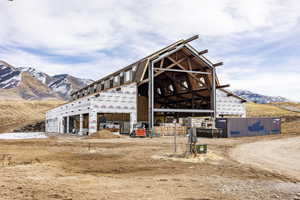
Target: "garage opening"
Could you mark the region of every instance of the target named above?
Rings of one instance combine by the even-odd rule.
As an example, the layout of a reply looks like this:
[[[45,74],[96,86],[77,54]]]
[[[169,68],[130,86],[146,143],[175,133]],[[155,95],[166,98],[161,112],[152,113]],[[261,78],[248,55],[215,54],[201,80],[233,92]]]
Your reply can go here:
[[[130,132],[130,114],[128,113],[97,113],[97,122],[98,120],[97,128],[98,132],[100,130],[106,129],[111,131],[112,132],[117,132],[121,134],[129,134]]]

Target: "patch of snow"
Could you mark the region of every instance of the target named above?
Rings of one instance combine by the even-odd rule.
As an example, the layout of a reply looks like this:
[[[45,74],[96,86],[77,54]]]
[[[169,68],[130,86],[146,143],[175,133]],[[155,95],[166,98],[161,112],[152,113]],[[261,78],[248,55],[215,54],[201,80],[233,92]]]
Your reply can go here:
[[[47,137],[44,132],[20,132],[16,133],[8,133],[0,134],[0,140],[4,140],[17,139],[38,139],[47,138]]]
[[[18,71],[27,72],[31,74],[31,76],[32,76],[40,81],[44,84],[46,84],[47,80],[47,74],[44,73],[35,69],[36,68],[28,67],[20,67],[16,69],[20,70]]]
[[[1,82],[3,84],[10,83],[16,81],[17,82],[21,81],[21,74],[18,75],[11,78]]]
[[[57,92],[63,93],[63,94],[68,92],[68,90],[67,85],[59,85],[61,86],[56,86],[58,87],[52,89]]]

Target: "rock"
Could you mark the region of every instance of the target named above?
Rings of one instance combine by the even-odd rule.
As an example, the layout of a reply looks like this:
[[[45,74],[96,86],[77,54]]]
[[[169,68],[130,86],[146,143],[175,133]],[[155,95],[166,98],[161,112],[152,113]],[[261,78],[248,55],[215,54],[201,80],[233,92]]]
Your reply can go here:
[[[45,131],[45,121],[41,121],[39,122],[38,122],[34,124],[30,124],[18,129],[16,129],[12,132],[36,132],[34,131],[43,132]]]

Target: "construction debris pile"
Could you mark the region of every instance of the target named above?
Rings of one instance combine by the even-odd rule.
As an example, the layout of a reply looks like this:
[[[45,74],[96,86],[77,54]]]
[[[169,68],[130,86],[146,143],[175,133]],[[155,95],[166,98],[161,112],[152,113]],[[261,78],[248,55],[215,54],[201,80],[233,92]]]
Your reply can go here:
[[[99,131],[95,133],[94,133],[87,137],[89,139],[108,139],[115,138],[119,138],[122,136],[114,134],[108,130],[104,130],[106,129]]]

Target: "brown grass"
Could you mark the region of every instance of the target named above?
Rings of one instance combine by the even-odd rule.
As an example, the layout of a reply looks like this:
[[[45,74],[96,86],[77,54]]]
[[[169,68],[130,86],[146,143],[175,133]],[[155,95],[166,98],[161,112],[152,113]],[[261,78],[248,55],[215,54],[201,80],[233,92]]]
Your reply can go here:
[[[300,103],[290,102],[282,102],[278,103],[273,103],[279,105],[289,106],[293,107],[298,108],[300,109]]]
[[[8,132],[20,127],[24,126],[24,125],[40,121],[45,119],[45,115],[46,111],[59,105],[65,102],[61,101],[37,101],[15,100],[0,100],[0,132]]]
[[[283,109],[277,107],[269,104],[261,104],[251,103],[247,103],[246,106],[247,113],[247,117],[284,117],[299,116],[300,118],[300,113],[297,113],[293,112]]]

